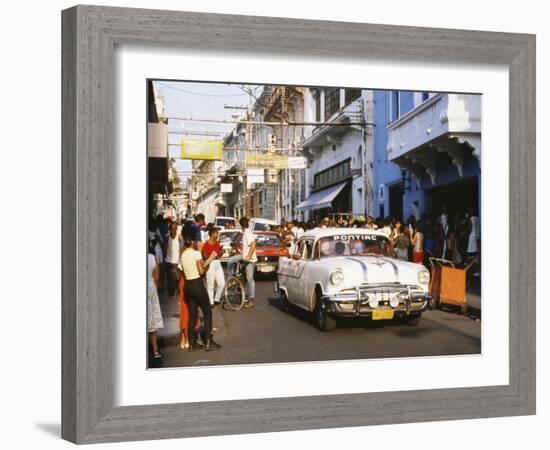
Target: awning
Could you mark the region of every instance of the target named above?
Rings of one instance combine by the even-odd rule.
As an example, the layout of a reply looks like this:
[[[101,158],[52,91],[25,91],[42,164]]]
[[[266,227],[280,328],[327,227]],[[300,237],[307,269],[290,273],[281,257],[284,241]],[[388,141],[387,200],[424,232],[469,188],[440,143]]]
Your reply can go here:
[[[319,209],[328,208],[332,206],[332,201],[335,199],[345,186],[348,182],[344,182],[329,187],[313,193],[306,199],[296,206],[296,209],[301,210],[307,209],[311,210],[315,210]]]

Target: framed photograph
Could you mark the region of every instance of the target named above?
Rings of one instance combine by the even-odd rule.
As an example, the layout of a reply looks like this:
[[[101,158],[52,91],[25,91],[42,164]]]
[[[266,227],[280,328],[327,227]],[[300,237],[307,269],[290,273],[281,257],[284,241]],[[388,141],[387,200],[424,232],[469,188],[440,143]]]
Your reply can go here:
[[[63,187],[63,344],[62,437],[77,444],[535,414],[535,39],[534,35],[87,6],[76,6],[63,12]]]

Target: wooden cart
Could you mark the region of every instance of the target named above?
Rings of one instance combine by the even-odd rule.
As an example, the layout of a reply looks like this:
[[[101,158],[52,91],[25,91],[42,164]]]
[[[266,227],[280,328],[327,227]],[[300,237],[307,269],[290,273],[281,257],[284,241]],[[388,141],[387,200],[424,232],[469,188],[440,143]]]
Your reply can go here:
[[[431,267],[430,291],[433,297],[431,307],[434,309],[442,305],[449,305],[460,308],[460,310],[464,315],[467,310],[466,277],[468,269],[472,266],[473,262],[463,268],[456,268],[452,261],[438,258],[430,257],[429,259]]]

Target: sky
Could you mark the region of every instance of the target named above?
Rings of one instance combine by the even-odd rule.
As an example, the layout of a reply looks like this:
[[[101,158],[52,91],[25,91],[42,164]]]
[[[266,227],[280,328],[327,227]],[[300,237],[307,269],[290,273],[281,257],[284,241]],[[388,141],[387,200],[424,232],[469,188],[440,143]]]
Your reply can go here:
[[[243,110],[228,109],[224,108],[225,105],[236,106],[247,106],[255,100],[237,84],[170,81],[153,81],[153,86],[165,96],[165,112],[167,116],[181,116],[199,118],[230,120],[236,119],[231,115],[242,114]],[[234,128],[235,124],[188,121],[169,119],[168,124],[169,133],[168,138],[169,144],[179,144],[182,138],[211,139],[220,139]],[[176,166],[182,180],[186,179],[191,169],[191,162],[187,160],[176,159]],[[186,136],[179,134],[170,134],[170,131],[204,133],[219,133],[218,137],[196,136]],[[178,159],[180,150],[178,146],[169,145],[169,155]],[[260,92],[260,86],[251,86],[258,88],[256,92]]]

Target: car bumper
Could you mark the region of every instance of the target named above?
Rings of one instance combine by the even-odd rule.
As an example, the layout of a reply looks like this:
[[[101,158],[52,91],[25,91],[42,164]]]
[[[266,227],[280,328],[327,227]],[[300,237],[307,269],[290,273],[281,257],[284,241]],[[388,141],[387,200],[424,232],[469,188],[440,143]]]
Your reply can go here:
[[[408,289],[399,293],[400,295],[399,303],[395,306],[391,306],[389,300],[379,300],[378,305],[374,308],[369,305],[369,296],[373,295],[377,295],[375,292],[365,293],[358,290],[356,294],[345,294],[327,295],[321,297],[321,306],[331,315],[343,317],[372,317],[375,311],[393,311],[392,317],[398,318],[404,316],[415,315],[420,314],[426,310],[432,301],[432,294],[425,292],[412,292]]]
[[[259,260],[258,262],[254,263],[256,272],[267,273],[273,273],[277,272],[278,268],[278,262],[264,261],[260,262]]]

